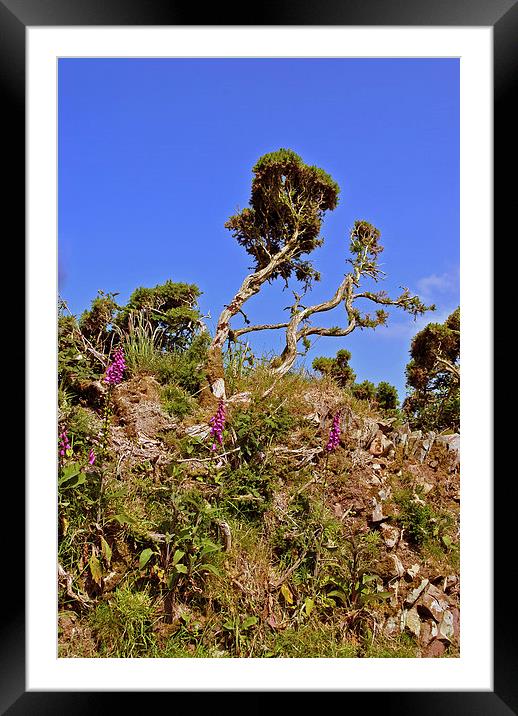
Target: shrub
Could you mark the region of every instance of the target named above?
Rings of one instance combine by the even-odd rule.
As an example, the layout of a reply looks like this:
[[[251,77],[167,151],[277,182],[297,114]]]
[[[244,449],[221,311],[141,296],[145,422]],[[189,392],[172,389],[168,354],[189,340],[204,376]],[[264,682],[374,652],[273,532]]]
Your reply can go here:
[[[375,399],[380,409],[387,411],[393,411],[397,409],[399,400],[397,391],[395,387],[386,382],[382,381],[377,386],[375,395]]]
[[[332,377],[338,385],[344,388],[349,387],[354,381],[356,376],[353,370],[349,365],[349,361],[351,358],[351,353],[347,350],[341,348],[337,353],[335,358],[321,357],[315,358],[312,364],[313,369],[319,372],[323,375]]]

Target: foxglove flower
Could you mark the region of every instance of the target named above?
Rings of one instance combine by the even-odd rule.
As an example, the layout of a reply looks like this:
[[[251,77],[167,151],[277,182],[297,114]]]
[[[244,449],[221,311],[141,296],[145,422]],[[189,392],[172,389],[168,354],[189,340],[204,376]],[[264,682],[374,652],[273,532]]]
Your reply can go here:
[[[59,438],[59,456],[63,459],[70,454],[71,450],[71,446],[68,438],[68,434],[66,429],[60,433]]]
[[[216,440],[211,447],[214,452],[217,448],[216,441],[221,447],[223,439],[223,432],[226,416],[224,402],[221,398],[219,402],[217,413],[208,421],[211,426],[210,434]]]
[[[93,448],[89,450],[88,463],[89,465],[93,465],[95,461],[96,457]]]
[[[341,434],[340,421],[341,416],[340,411],[335,414],[326,447],[326,450],[329,452],[333,451],[339,445],[340,435]]]
[[[113,361],[107,368],[104,380],[108,385],[118,385],[122,380],[123,374],[126,367],[123,348],[119,347],[114,352]]]

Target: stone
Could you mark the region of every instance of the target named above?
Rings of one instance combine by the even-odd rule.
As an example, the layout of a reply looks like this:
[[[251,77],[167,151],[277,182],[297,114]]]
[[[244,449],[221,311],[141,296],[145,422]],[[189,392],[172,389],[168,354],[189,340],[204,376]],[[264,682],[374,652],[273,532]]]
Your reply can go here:
[[[443,656],[446,650],[444,642],[438,639],[433,639],[426,648],[422,651],[422,657],[427,658],[434,658]]]
[[[372,514],[371,521],[374,523],[382,522],[384,520],[388,518],[383,514],[382,504],[377,502],[373,497],[374,507]]]
[[[423,579],[418,587],[410,592],[407,596],[405,600],[405,606],[412,606],[422,594],[424,590],[429,584],[429,579]]]
[[[417,453],[418,459],[420,463],[423,463],[430,451],[433,446],[436,437],[436,433],[432,431],[427,433],[426,437],[422,438],[419,445],[419,449]]]
[[[389,454],[395,448],[394,443],[390,440],[379,430],[376,434],[369,447],[369,451],[372,455],[377,456],[385,456]]]
[[[460,638],[460,610],[455,606],[451,611],[453,618],[453,631],[454,639],[458,641]]]
[[[391,493],[391,489],[390,487],[387,487],[383,488],[378,491],[378,495],[381,501],[384,501],[388,499]]]
[[[442,621],[444,613],[448,608],[449,604],[443,592],[437,589],[434,585],[430,584],[420,599],[418,607],[420,613],[426,617],[431,616],[438,622]]]
[[[381,470],[381,465],[379,463],[376,463],[372,464],[372,469],[375,471],[377,471]]]
[[[420,565],[416,563],[415,563],[408,568],[406,573],[411,581],[415,578],[420,570]]]
[[[319,414],[315,412],[309,414],[304,416],[304,419],[316,425],[320,426],[321,420],[321,418]]]
[[[443,589],[445,593],[449,593],[449,592],[453,591],[458,584],[459,583],[459,579],[457,575],[451,574],[453,575],[448,575],[444,578]]]
[[[405,572],[405,569],[400,559],[399,558],[396,554],[391,554],[390,556],[394,563],[395,570],[396,576],[400,577],[399,578],[403,576]]]
[[[422,438],[422,432],[420,430],[408,433],[407,440],[405,446],[405,455],[410,457],[414,455]]]
[[[225,401],[229,404],[238,404],[247,406],[251,403],[252,399],[252,395],[250,391],[235,394],[229,398]],[[318,419],[318,423],[320,423],[320,419]]]
[[[191,437],[198,437],[204,440],[210,433],[211,427],[207,424],[198,424],[190,426],[185,429],[185,433]]]
[[[400,632],[400,618],[397,616],[391,616],[387,618],[387,619],[383,628],[383,633],[385,637],[393,637],[397,636]]]
[[[437,636],[438,632],[438,628],[437,624],[433,621],[426,621],[421,623],[420,642],[422,646],[426,646]]]
[[[421,621],[418,614],[417,610],[415,608],[411,608],[406,614],[405,621],[405,628],[418,638],[419,638],[421,630]]]
[[[444,611],[441,621],[438,628],[438,638],[445,640],[449,642],[453,641],[454,637],[454,619],[453,615],[451,611]]]
[[[450,465],[450,471],[456,470],[460,461],[460,434],[456,433],[455,434],[445,435],[438,435],[436,438],[436,443],[442,445],[446,446]]]
[[[382,523],[380,527],[383,540],[386,546],[390,549],[396,546],[399,540],[400,534],[399,529],[393,526],[386,523]]]

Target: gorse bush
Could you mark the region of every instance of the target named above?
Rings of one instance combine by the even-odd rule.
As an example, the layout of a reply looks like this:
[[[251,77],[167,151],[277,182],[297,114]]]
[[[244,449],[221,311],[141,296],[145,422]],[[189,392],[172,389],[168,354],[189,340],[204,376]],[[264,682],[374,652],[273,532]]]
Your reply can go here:
[[[339,386],[345,388],[350,386],[354,381],[356,376],[353,370],[349,365],[349,361],[351,358],[351,353],[347,350],[343,349],[338,351],[335,358],[319,357],[314,359],[312,365],[313,369],[324,375],[332,377]]]

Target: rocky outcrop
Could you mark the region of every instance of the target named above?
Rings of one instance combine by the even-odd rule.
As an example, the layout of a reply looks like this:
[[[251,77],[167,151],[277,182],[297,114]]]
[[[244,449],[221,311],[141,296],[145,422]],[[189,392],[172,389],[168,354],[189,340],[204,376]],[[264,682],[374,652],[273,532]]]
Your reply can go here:
[[[160,400],[160,385],[152,376],[138,376],[118,385],[114,388],[112,400],[114,412],[119,422],[128,437],[145,436],[149,438],[155,438],[161,431],[173,429],[177,423],[164,413]]]

